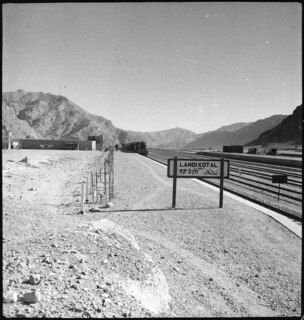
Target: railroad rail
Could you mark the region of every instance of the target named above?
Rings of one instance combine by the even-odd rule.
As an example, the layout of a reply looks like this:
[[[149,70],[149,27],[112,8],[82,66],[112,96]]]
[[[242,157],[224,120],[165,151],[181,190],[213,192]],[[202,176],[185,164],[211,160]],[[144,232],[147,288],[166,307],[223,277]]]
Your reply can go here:
[[[286,216],[297,221],[302,221],[302,169],[298,168],[294,168],[255,162],[250,162],[241,160],[229,159],[230,163],[230,171],[229,178],[225,179],[224,190],[274,211]],[[149,152],[148,157],[167,166],[167,159],[176,156],[181,159],[218,159],[212,156],[198,155],[194,153],[175,150],[166,150],[153,148],[149,148]],[[277,184],[272,184],[272,174],[287,174],[289,183],[280,185],[280,193]],[[219,181],[214,179],[212,180],[199,178],[204,182],[219,188]]]

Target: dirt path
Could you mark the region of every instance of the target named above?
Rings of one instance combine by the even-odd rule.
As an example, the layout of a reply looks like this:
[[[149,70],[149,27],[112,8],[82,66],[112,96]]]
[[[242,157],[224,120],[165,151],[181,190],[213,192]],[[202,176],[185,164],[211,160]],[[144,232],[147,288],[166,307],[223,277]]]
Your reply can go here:
[[[79,215],[80,183],[101,154],[92,152],[40,152],[22,150],[17,151],[4,154],[3,187],[3,262],[4,294],[15,292],[18,300],[13,303],[4,303],[4,314],[9,317],[21,316],[48,317],[147,317],[153,316],[182,317],[299,316],[301,308],[301,240],[271,218],[232,199],[224,198],[224,209],[218,209],[218,193],[195,183],[189,179],[179,180],[177,186],[177,209],[171,210],[172,180],[167,178],[165,169],[138,155],[115,152],[115,191],[114,206],[97,213]],[[23,294],[35,289],[43,295],[38,303],[26,304],[23,300]],[[41,283],[34,285],[29,283],[29,277],[34,274],[41,275]],[[29,165],[18,161],[28,155]]]

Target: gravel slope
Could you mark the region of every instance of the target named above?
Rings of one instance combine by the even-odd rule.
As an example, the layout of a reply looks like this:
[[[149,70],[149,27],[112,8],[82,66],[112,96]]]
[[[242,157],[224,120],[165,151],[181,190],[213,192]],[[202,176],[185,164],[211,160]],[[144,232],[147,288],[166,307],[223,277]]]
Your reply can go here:
[[[271,218],[232,199],[224,198],[224,208],[218,209],[218,193],[195,183],[189,179],[180,179],[177,183],[177,209],[171,209],[172,193],[172,179],[166,178],[166,169],[137,154],[115,152],[115,197],[111,208],[102,208],[101,212],[78,215],[80,182],[96,161],[99,153],[90,152],[50,153],[48,158],[32,151],[22,150],[12,154],[20,161],[25,154],[29,157],[30,166],[20,162],[8,162],[9,154],[4,156],[3,187],[3,203],[4,207],[3,226],[3,272],[5,301],[3,306],[4,316],[93,317],[148,317],[153,316],[186,317],[299,316],[301,311],[301,240]],[[38,303],[24,303],[24,293],[35,290],[42,296]],[[31,284],[30,276],[40,275],[39,283]]]
[[[177,194],[176,209],[171,209],[172,197],[172,179],[166,178],[166,169],[138,155],[116,153],[116,173],[115,177],[116,191],[115,206],[109,210],[108,218],[128,228],[134,235],[141,245],[159,265],[166,277],[173,300],[173,309],[177,316],[269,316],[284,315],[293,316],[300,315],[301,307],[301,240],[287,229],[269,217],[230,198],[224,198],[224,208],[219,209],[218,193],[194,183],[191,179],[179,179],[177,183]]]

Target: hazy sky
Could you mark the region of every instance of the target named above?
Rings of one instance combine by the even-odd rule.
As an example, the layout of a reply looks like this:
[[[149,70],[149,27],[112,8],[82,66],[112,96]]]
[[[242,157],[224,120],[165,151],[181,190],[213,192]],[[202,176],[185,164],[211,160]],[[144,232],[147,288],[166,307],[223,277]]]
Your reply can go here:
[[[302,8],[299,3],[279,2],[260,3],[228,2],[178,2],[159,3],[148,2],[144,3],[73,3],[3,4],[3,91],[13,91],[20,89],[27,91],[39,91],[63,95],[89,112],[109,119],[117,127],[128,130],[153,131],[180,127],[199,133],[237,122],[255,121],[275,114],[291,114],[295,107],[302,103],[302,51],[301,30]]]

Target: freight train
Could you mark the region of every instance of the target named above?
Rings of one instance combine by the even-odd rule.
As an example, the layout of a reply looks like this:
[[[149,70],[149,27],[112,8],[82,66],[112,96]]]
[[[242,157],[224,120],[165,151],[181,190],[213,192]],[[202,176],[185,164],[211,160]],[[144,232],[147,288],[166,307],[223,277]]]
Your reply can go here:
[[[132,152],[135,152],[144,156],[146,156],[148,155],[148,151],[146,147],[146,143],[143,141],[139,141],[141,142],[136,142],[126,143],[122,145],[122,149],[125,150]]]

